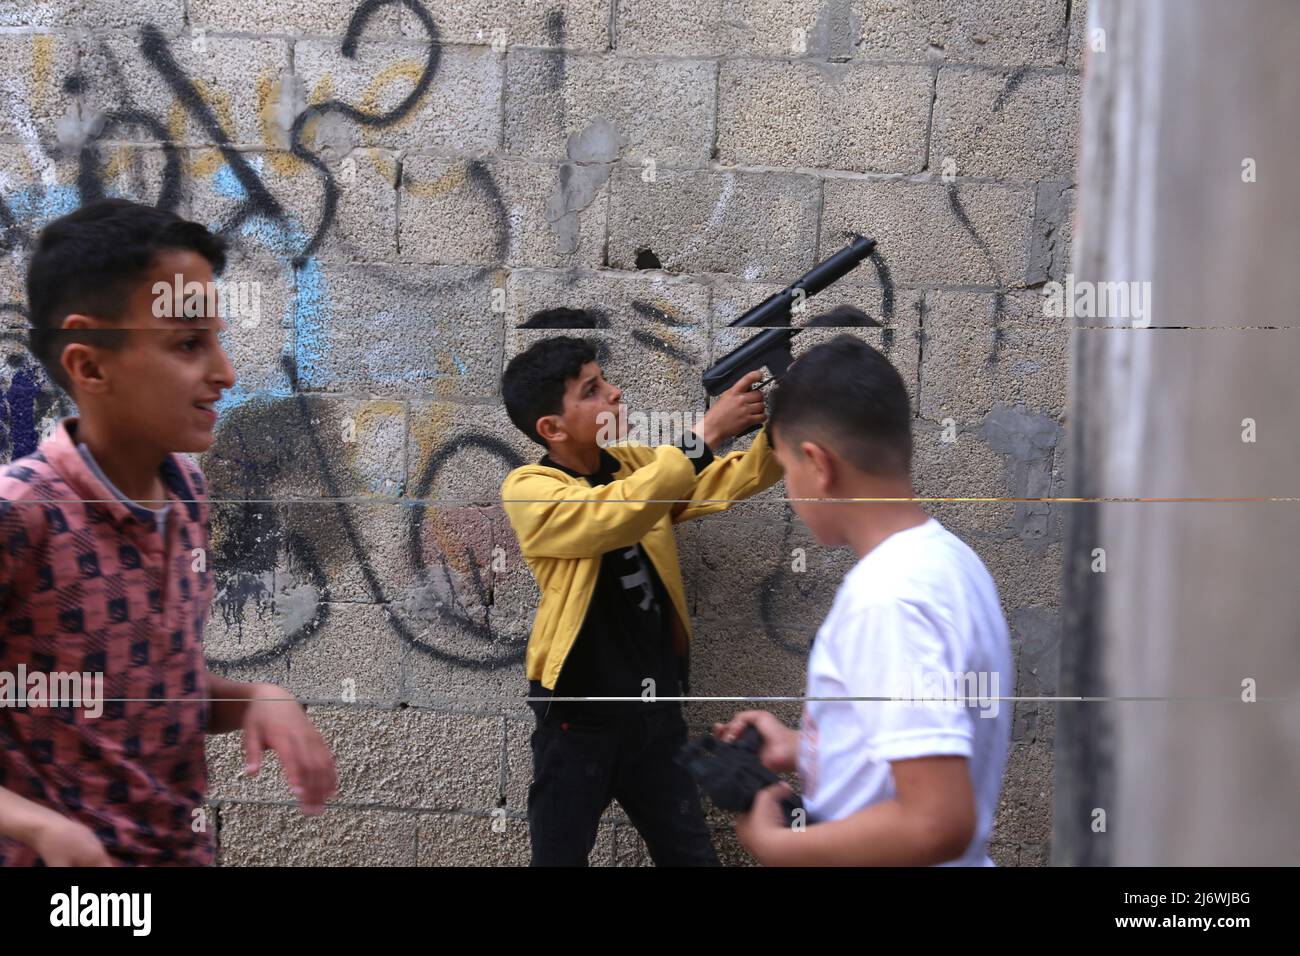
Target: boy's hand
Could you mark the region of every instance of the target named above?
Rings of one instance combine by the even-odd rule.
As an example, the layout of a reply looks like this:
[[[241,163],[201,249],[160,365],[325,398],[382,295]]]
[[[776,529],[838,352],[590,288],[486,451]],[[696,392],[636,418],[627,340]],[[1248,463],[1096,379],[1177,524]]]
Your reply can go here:
[[[785,813],[781,801],[793,795],[787,783],[779,782],[763,789],[756,794],[750,811],[737,817],[735,826],[737,837],[758,863],[766,865],[781,865],[784,861],[787,841],[799,835],[785,826]]]
[[[717,398],[700,423],[694,430],[711,449],[766,419],[766,410],[763,392],[751,387],[764,378],[763,371],[756,370],[747,374]]]
[[[713,730],[714,736],[726,743],[734,742],[749,725],[755,726],[762,740],[759,756],[763,766],[776,773],[791,772],[796,769],[800,733],[787,727],[771,713],[758,710],[738,712],[727,723],[715,723]]]
[[[88,827],[78,821],[51,812],[49,821],[39,827],[30,843],[31,847],[48,867],[111,867],[115,865],[95,833]]]
[[[293,793],[298,798],[301,811],[307,814],[317,814],[323,811],[325,801],[337,791],[337,777],[332,756],[326,743],[290,693],[272,685],[259,685],[245,712],[242,726],[246,759],[246,773],[251,777],[259,771],[264,750],[271,749],[277,754]]]

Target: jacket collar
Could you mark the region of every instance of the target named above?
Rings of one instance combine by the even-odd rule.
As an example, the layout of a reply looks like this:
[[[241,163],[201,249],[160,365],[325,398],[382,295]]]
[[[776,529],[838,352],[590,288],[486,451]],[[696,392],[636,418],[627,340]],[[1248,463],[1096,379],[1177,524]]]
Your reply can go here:
[[[573,478],[589,479],[610,478],[623,467],[622,462],[605,448],[600,448],[600,463],[596,472],[589,474],[583,474],[566,467],[556,462],[547,454],[539,461],[539,465],[561,471]]]
[[[46,460],[85,505],[104,514],[115,524],[120,525],[127,522],[147,523],[99,479],[83,458],[77,447],[75,434],[78,418],[74,416],[61,419],[55,428],[52,437],[41,445],[40,450]],[[160,469],[161,476],[169,498],[185,503],[189,520],[201,520],[201,509],[177,455],[171,453],[164,461]]]

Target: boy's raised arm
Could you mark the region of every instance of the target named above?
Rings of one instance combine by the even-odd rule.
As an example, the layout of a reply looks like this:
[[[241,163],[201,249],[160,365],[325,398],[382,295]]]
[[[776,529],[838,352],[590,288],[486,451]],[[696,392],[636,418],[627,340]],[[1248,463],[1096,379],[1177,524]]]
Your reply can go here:
[[[783,472],[772,451],[765,427],[757,434],[749,450],[734,452],[716,459],[701,472],[689,494],[682,497],[689,499],[672,507],[673,522],[677,523],[724,510],[737,501],[755,495],[781,480]]]
[[[525,466],[510,474],[502,485],[503,507],[517,535],[523,556],[566,558],[596,557],[608,551],[636,544],[673,506],[675,502],[688,496],[695,482],[695,471],[689,457],[677,446],[665,445],[654,449],[655,460],[625,478],[594,487],[563,481],[541,466]]]

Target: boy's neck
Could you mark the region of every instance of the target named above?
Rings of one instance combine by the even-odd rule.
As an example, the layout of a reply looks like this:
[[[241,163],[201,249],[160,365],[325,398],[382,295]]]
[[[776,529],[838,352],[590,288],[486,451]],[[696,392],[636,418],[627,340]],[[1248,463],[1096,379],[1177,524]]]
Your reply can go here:
[[[599,470],[602,458],[602,450],[599,445],[593,445],[585,448],[563,447],[556,445],[548,446],[548,455],[552,461],[581,475],[590,475]]]
[[[157,506],[166,501],[166,492],[161,478],[160,469],[167,455],[153,447],[143,447],[138,443],[117,434],[94,416],[82,414],[76,427],[75,442],[86,445],[98,466],[118,490],[130,500],[141,504]]]
[[[892,535],[924,524],[931,516],[913,501],[898,500],[863,503],[843,503],[837,506],[842,510],[841,520],[847,542],[860,560]],[[850,498],[904,499],[915,497],[915,493],[909,481],[872,483],[844,493],[841,497]]]

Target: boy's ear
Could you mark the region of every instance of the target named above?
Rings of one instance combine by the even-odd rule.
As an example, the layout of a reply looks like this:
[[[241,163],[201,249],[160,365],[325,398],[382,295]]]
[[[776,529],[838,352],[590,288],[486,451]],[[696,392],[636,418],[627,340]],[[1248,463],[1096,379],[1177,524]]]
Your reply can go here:
[[[84,392],[91,393],[101,392],[108,386],[102,363],[102,351],[86,341],[92,335],[68,335],[60,353],[60,364],[69,381]],[[62,324],[63,331],[90,330],[100,328],[99,324],[93,319],[84,315],[72,314],[65,318]]]
[[[821,493],[821,497],[829,497],[828,491],[835,486],[837,478],[837,463],[835,459],[823,446],[811,441],[805,441],[800,444],[800,449],[808,458],[812,469],[816,490]]]
[[[561,423],[559,416],[549,415],[538,419],[535,429],[541,438],[548,442],[566,439],[568,436]]]

